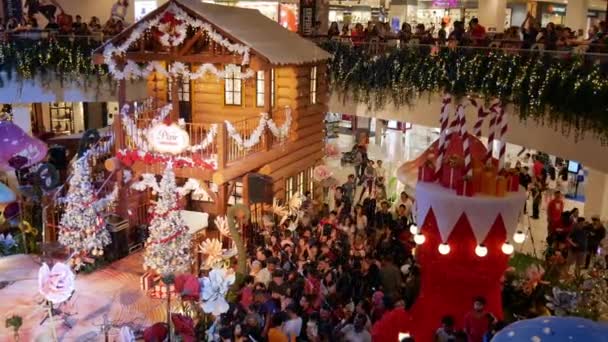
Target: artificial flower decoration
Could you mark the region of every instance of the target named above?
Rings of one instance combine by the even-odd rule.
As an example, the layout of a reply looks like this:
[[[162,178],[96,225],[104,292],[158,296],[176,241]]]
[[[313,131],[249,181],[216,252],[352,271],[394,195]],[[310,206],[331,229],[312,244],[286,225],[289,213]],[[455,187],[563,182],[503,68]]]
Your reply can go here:
[[[134,342],[136,341],[135,336],[132,330],[127,326],[123,326],[119,331],[119,335],[118,342]]]
[[[171,320],[174,326],[175,334],[179,336],[183,342],[196,342],[195,334],[194,325],[193,319],[189,317],[181,314],[171,314]]]
[[[40,140],[30,136],[18,126],[12,122],[8,121],[0,121],[0,143],[3,147],[0,150],[0,171],[11,171],[36,164],[42,161],[46,156],[48,148],[46,144]]]
[[[0,250],[5,251],[9,250],[15,246],[16,246],[16,242],[13,237],[10,233],[5,234],[0,234]]]
[[[321,182],[333,176],[333,174],[329,168],[325,165],[319,165],[314,168],[313,173],[313,177],[315,181],[320,182]]]
[[[556,316],[565,316],[571,313],[576,310],[578,301],[578,297],[577,293],[560,289],[557,287],[552,288],[552,295],[547,295],[546,298],[548,300],[547,307],[553,311]]]
[[[542,266],[536,265],[531,265],[526,269],[526,273],[527,281],[523,285],[523,291],[527,294],[531,294],[536,288],[540,284],[547,284],[548,282],[542,280],[545,272]]]
[[[145,329],[143,335],[144,341],[149,342],[165,341],[166,338],[169,332],[169,330],[166,323],[158,322],[149,327]]]
[[[188,274],[180,274],[175,277],[174,282],[175,289],[177,293],[181,295],[182,299],[188,301],[198,301],[200,297],[200,285],[198,279],[194,275]]]
[[[214,222],[216,227],[222,236],[231,238],[231,236],[228,224],[227,217],[225,216],[219,216],[215,218]]]
[[[43,263],[38,272],[38,281],[39,291],[44,297],[47,300],[54,304],[59,304],[67,300],[71,296],[75,289],[75,276],[70,267],[63,263],[56,263],[51,270],[46,263]]]
[[[235,274],[224,268],[216,268],[210,271],[209,276],[202,279],[202,308],[205,313],[210,313],[216,316],[223,314],[229,310],[229,305],[225,298],[226,295],[230,287],[236,280]]]
[[[205,256],[205,262],[203,266],[207,268],[211,268],[215,265],[223,260],[223,255],[222,243],[217,239],[209,239],[204,241],[200,244],[199,249],[200,253]]]
[[[338,146],[335,144],[327,144],[325,149],[326,155],[327,157],[331,158],[335,158],[339,156],[340,155],[340,151]]]
[[[279,200],[275,198],[273,201],[272,212],[276,215],[280,217],[283,217],[288,215],[289,213],[288,209],[286,207],[279,204]]]

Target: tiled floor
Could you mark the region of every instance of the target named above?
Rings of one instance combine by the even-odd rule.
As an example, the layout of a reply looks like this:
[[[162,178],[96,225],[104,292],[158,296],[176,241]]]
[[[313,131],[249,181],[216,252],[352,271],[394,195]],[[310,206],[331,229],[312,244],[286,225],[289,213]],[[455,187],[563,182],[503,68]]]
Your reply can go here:
[[[404,134],[395,130],[387,130],[386,134],[380,140],[378,145],[375,137],[370,138],[370,143],[368,147],[368,153],[371,159],[377,160],[382,159],[389,178],[395,176],[397,168],[407,161],[415,158],[430,146],[438,137],[437,130],[421,126],[414,126]],[[516,250],[531,254],[536,250],[537,255],[541,255],[545,248],[546,233],[546,213],[544,209],[545,203],[543,203],[539,220],[532,220],[525,216],[521,219],[519,229],[528,232],[529,236],[522,245],[516,246]],[[343,184],[349,174],[353,173],[354,168],[348,165],[341,167],[339,158],[327,160],[327,163],[332,169],[336,178]],[[338,138],[330,139],[329,143],[337,144],[342,152],[350,151],[354,143],[354,136],[341,133]],[[576,207],[584,216],[584,203],[566,200],[566,211]],[[398,184],[398,191],[402,190],[404,185]],[[530,202],[527,208],[531,208]]]

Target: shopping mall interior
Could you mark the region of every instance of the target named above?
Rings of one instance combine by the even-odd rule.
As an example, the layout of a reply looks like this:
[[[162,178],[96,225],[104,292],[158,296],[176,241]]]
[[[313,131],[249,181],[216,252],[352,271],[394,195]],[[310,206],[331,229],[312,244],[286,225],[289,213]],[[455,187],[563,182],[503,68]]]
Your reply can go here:
[[[0,341],[292,341],[403,342],[608,341],[608,120],[608,0],[0,0],[0,320]]]

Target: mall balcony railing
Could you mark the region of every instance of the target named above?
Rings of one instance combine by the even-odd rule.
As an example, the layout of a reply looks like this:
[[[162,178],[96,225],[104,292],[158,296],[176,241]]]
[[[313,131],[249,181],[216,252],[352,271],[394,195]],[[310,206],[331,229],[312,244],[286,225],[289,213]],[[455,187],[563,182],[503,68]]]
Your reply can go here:
[[[567,45],[552,49],[548,48],[546,43],[538,42],[528,48],[524,48],[525,44],[523,40],[517,40],[497,38],[490,38],[476,39],[468,38],[461,42],[454,40],[447,40],[441,41],[436,38],[422,40],[415,37],[405,40],[395,36],[384,38],[377,37],[369,38],[350,36],[339,36],[329,37],[325,35],[307,36],[321,47],[338,44],[345,45],[372,55],[380,55],[403,49],[417,49],[423,52],[433,53],[440,49],[457,49],[461,51],[479,52],[486,51],[502,51],[506,53],[524,55],[539,54],[561,58],[567,58],[577,55],[583,55],[586,59],[604,62],[608,61],[608,44],[589,43],[588,41],[571,41]]]

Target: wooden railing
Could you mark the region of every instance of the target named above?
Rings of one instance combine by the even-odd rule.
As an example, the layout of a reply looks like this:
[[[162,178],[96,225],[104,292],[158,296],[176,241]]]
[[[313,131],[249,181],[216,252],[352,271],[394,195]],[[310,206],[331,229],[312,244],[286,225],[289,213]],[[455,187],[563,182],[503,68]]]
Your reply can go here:
[[[268,143],[268,139],[266,135],[266,130],[264,130],[258,143],[250,147],[245,147],[231,137],[227,137],[226,159],[227,163],[235,162],[251,154],[265,150]],[[254,133],[260,122],[260,116],[254,116],[243,120],[231,123],[232,124],[241,137],[243,142],[249,141]]]

